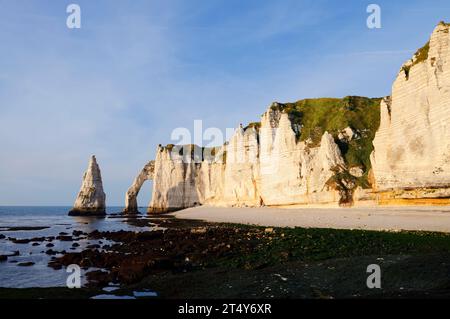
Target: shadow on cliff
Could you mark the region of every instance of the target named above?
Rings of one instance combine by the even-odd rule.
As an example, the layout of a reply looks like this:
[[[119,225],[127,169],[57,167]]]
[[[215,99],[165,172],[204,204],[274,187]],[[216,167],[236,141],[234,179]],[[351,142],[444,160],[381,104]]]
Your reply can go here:
[[[180,182],[175,186],[170,187],[168,191],[164,195],[158,194],[157,197],[152,199],[153,206],[148,207],[148,213],[155,214],[159,214],[172,212],[188,208],[202,205],[201,200],[201,195],[196,187],[196,183],[194,179],[190,179],[184,182]]]

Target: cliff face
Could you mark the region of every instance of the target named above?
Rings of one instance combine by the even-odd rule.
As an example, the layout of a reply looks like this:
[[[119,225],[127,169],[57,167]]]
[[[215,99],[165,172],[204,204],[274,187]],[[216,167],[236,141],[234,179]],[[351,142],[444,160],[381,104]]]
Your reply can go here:
[[[384,204],[450,204],[450,25],[441,22],[435,29],[429,42],[415,54],[413,58],[403,65],[392,88],[392,96],[383,99],[358,97],[308,99],[286,104],[273,103],[263,115],[260,123],[253,123],[246,128],[239,127],[230,141],[221,147],[211,149],[189,146],[181,150],[178,146],[158,147],[152,177],[154,181],[153,196],[150,205],[152,211],[163,211],[205,204],[224,206],[255,206],[266,205],[275,206],[305,204],[332,204],[346,206],[361,202]],[[127,197],[128,205],[133,208],[142,179],[138,176]]]
[[[430,41],[423,48],[418,51],[412,59],[403,65],[393,85],[391,97],[384,99],[381,105],[381,124],[373,142],[375,149],[371,157],[376,190],[380,193],[381,202],[389,203],[389,199],[440,198],[444,200],[450,196],[450,42],[449,25],[441,23],[433,31]]]
[[[345,165],[340,151],[333,138],[328,132],[323,133],[319,147],[309,147],[306,142],[298,142],[290,120],[287,113],[280,113],[274,110],[270,110],[263,115],[262,121],[261,154],[260,158],[261,172],[261,196],[266,205],[284,205],[338,202],[338,197],[335,189],[329,187],[327,183],[334,174],[332,169]],[[278,121],[273,120],[279,117]]]
[[[95,157],[96,156],[92,156],[89,162],[88,168],[83,177],[82,184],[73,208],[68,214],[72,216],[81,215],[79,216],[88,215],[105,215],[105,204],[106,196],[103,190],[102,179],[100,169]]]
[[[361,189],[370,187],[367,176],[370,169],[369,155],[372,149],[372,140],[379,123],[379,100],[360,97],[347,97],[342,99],[311,99],[285,104],[273,103],[261,117],[261,122],[253,123],[244,129],[241,125],[227,144],[213,149],[203,148],[194,145],[158,147],[152,176],[154,183],[150,211],[154,212],[172,210],[204,204],[220,206],[258,206],[265,205],[276,206],[314,204],[351,205],[353,201],[367,196],[367,192]],[[137,194],[136,188],[131,187],[129,193]]]
[[[204,204],[223,206],[241,206],[286,205],[316,203],[339,203],[339,191],[328,183],[335,173],[334,169],[346,166],[340,150],[331,134],[325,132],[317,146],[311,147],[305,141],[298,141],[292,122],[286,112],[270,109],[263,115],[261,126],[244,128],[240,126],[227,144],[215,149],[214,155],[199,157],[191,156],[191,148],[166,147],[158,146],[153,175],[154,185],[150,211],[155,212],[172,210]],[[204,149],[192,145],[200,154],[211,153],[210,149]]]
[[[210,204],[216,204],[238,206],[257,206],[261,204],[260,185],[259,156],[258,132],[253,126],[244,130],[241,125],[236,131],[234,135],[226,146],[225,166],[223,188],[223,195],[216,201],[210,201]]]

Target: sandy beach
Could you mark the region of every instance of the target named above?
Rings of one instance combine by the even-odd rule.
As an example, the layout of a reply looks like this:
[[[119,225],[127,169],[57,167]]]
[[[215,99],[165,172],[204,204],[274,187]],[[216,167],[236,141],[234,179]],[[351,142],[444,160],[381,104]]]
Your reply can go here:
[[[201,206],[182,210],[172,214],[178,218],[202,220],[210,222],[220,222],[279,227],[331,228],[338,229],[387,230],[391,231],[408,230],[417,230],[443,232],[450,233],[450,207],[429,206],[425,207],[409,207],[343,208],[300,208],[288,209],[263,207],[259,208],[233,208]]]

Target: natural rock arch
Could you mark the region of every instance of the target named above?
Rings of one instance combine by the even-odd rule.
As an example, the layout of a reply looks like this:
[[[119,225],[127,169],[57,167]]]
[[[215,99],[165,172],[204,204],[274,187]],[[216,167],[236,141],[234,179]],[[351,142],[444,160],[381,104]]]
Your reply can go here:
[[[124,213],[138,213],[137,196],[141,188],[145,181],[149,180],[153,180],[155,164],[155,161],[152,160],[146,164],[138,175],[134,180],[133,184],[128,190],[125,197],[125,206]]]

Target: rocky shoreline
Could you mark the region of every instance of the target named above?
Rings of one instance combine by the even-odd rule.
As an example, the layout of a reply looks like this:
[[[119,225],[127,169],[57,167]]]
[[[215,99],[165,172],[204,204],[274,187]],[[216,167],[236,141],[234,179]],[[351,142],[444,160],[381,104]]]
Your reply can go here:
[[[136,289],[150,289],[163,298],[342,298],[434,296],[450,295],[450,280],[444,277],[450,268],[450,235],[441,233],[411,232],[395,233],[348,230],[286,228],[272,228],[176,219],[166,214],[147,218],[133,218],[129,221],[142,227],[158,225],[158,230],[140,232],[124,231],[106,232],[94,231],[88,234],[78,234],[92,240],[101,240],[112,244],[96,245],[79,252],[65,252],[61,257],[53,257],[48,265],[56,270],[71,264],[77,264],[86,270],[93,267],[99,270],[87,272],[88,283],[86,298],[112,284],[120,286],[114,294],[127,294]],[[384,275],[395,281],[385,284],[382,291],[369,290],[365,284],[366,272],[364,268],[373,263],[383,264]],[[403,269],[408,269],[409,276],[401,275]]]
[[[431,232],[381,232],[377,231],[264,227],[180,219],[168,214],[146,216],[115,214],[106,218],[137,227],[132,230],[101,230],[83,231],[76,229],[39,238],[20,238],[8,237],[4,239],[24,246],[38,243],[45,248],[45,255],[49,256],[48,271],[58,270],[63,271],[68,265],[77,264],[82,268],[88,281],[82,289],[55,288],[0,288],[0,298],[89,298],[93,297],[112,298],[132,298],[143,295],[147,298],[322,298],[441,297],[450,296],[450,280],[446,277],[450,270],[450,234]],[[369,264],[379,264],[383,270],[383,290],[369,290],[366,285],[367,274],[366,269]],[[68,246],[62,251],[58,242],[65,242]],[[7,262],[13,261],[14,255],[6,256]],[[36,267],[31,264],[20,267]]]

